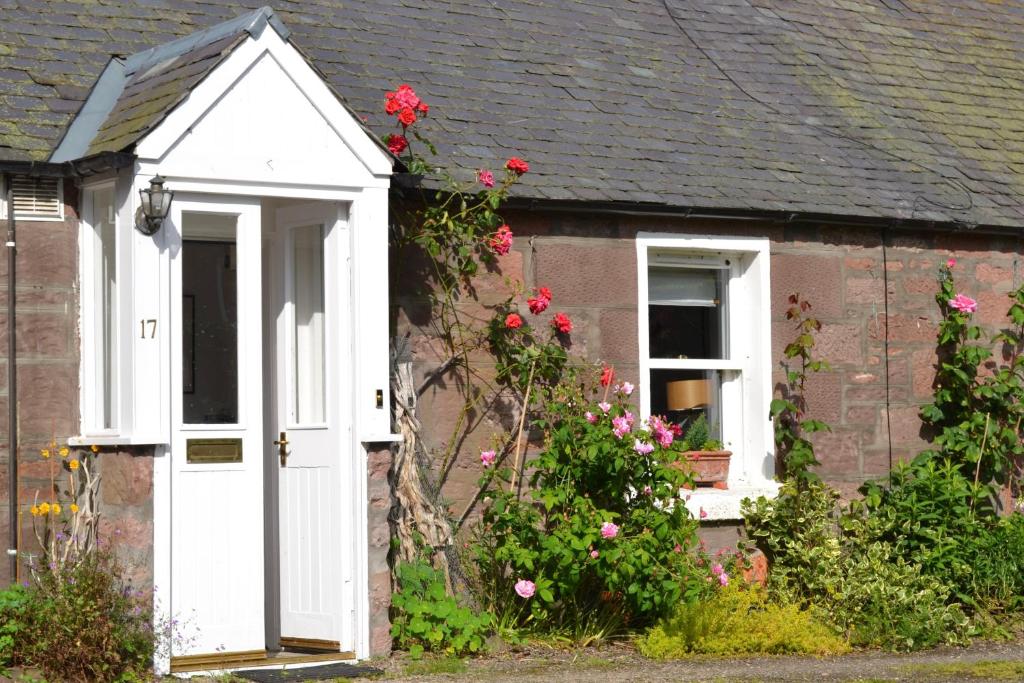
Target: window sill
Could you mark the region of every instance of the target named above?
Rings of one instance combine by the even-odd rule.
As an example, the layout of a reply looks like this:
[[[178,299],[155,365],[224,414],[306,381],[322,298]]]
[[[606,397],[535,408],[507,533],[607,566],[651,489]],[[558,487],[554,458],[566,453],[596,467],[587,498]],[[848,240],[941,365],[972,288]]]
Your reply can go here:
[[[764,481],[757,484],[740,485],[726,490],[712,489],[698,489],[687,493],[685,504],[693,516],[701,521],[737,521],[742,520],[741,503],[745,498],[755,499],[761,496],[772,498],[777,495],[780,484],[774,481]],[[700,513],[702,509],[707,515],[701,520]]]
[[[85,436],[81,436],[68,437],[67,442],[68,446],[76,446],[78,447],[96,445],[97,446],[121,446],[144,445],[162,445],[166,443],[165,439],[153,437],[140,437],[109,435]]]
[[[392,443],[402,441],[404,437],[401,433],[391,433],[389,434],[377,434],[361,435],[360,442],[365,443]]]

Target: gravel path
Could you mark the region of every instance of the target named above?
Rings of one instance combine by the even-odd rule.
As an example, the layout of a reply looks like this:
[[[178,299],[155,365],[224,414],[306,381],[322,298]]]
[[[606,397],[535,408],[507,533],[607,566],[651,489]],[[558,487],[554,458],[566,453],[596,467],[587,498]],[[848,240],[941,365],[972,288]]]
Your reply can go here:
[[[428,675],[407,675],[411,661],[401,656],[369,664],[384,669],[386,680],[415,681],[485,681],[497,683],[570,682],[604,683],[608,682],[701,681],[724,683],[728,681],[858,681],[863,683],[887,681],[925,681],[932,683],[951,681],[991,681],[1024,680],[1024,641],[1009,643],[979,643],[966,648],[943,648],[910,654],[893,654],[874,651],[857,653],[831,658],[789,657],[771,657],[736,659],[714,659],[660,662],[643,658],[629,645],[616,645],[576,652],[566,652],[536,648],[468,661],[465,672]],[[1003,666],[996,670],[989,665],[977,666],[979,662],[1011,662],[1016,666]],[[949,665],[969,668],[950,671]]]

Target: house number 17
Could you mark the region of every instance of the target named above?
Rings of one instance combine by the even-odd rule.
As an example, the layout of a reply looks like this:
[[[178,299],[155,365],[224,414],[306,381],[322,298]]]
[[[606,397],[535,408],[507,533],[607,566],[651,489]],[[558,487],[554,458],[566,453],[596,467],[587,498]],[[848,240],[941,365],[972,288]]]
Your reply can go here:
[[[147,338],[147,326],[148,328],[148,338],[155,338],[157,323],[157,319],[144,319],[140,320],[141,338]]]

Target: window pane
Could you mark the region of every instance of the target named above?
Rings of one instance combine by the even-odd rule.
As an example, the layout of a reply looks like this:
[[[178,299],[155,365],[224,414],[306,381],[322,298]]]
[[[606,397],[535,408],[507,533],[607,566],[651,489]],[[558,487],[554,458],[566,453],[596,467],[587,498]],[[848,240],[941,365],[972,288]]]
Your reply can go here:
[[[183,422],[187,424],[233,424],[238,422],[238,341],[236,235],[237,217],[211,214],[183,213],[182,282],[183,337],[182,343],[183,391]]]
[[[116,287],[116,244],[114,194],[113,188],[104,188],[92,192],[92,212],[90,223],[95,233],[93,260],[93,291],[95,346],[95,426],[107,429],[116,428],[115,415],[117,395]]]
[[[701,415],[705,416],[709,430],[709,438],[722,441],[721,416],[721,372],[713,370],[651,370],[649,387],[651,404],[651,414],[664,416],[670,420],[683,426],[685,437],[687,428]]]
[[[648,285],[649,357],[668,359],[725,359],[725,281],[727,270],[718,269],[685,268],[651,268],[648,272]]]
[[[295,419],[297,423],[323,423],[325,419],[325,301],[323,237],[323,228],[319,224],[294,229],[292,233],[293,245],[293,274],[292,291],[293,305],[294,401]]]

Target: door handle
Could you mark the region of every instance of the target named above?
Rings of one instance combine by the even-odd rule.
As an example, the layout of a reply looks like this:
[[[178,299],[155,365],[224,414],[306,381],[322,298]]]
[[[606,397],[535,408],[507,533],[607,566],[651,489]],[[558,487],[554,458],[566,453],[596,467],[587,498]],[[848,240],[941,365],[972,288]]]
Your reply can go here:
[[[280,466],[285,468],[288,455],[287,447],[289,443],[286,437],[286,432],[282,431],[280,433],[279,440],[275,440],[273,443],[279,447]]]

